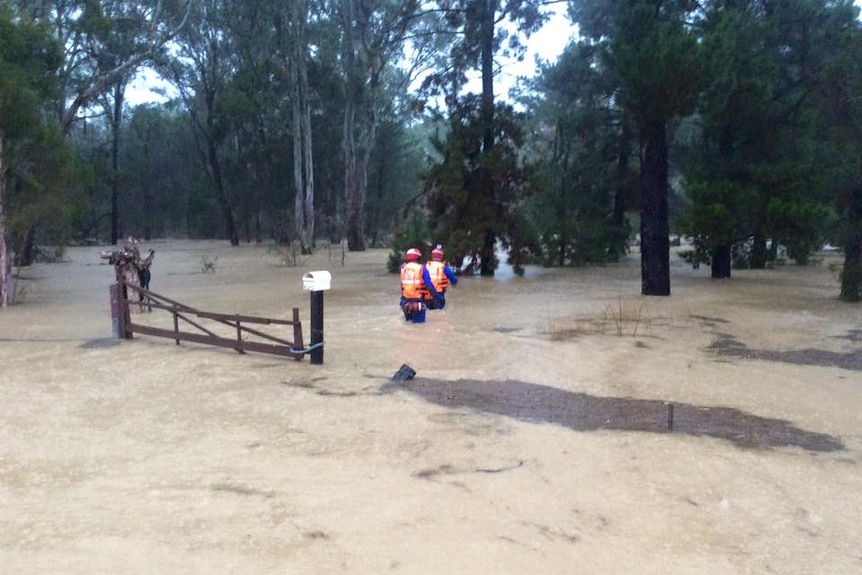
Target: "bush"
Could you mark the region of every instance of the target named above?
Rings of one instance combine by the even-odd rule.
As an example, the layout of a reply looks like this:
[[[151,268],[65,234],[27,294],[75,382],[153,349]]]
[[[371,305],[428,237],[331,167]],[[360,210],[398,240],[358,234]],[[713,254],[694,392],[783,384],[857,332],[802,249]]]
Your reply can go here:
[[[404,229],[397,229],[393,231],[391,245],[392,252],[389,255],[387,263],[387,270],[391,273],[398,273],[404,260],[404,253],[413,246],[423,251],[423,255],[429,255],[424,253],[426,248],[429,244],[427,239],[430,235],[426,215],[421,212],[415,212],[411,217]]]

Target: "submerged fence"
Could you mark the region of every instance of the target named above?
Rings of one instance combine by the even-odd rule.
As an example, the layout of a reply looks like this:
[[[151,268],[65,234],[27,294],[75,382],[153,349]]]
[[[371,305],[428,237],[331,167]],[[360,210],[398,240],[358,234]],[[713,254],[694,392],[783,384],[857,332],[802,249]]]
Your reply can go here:
[[[316,347],[304,349],[301,323],[298,308],[292,308],[292,320],[284,320],[244,315],[207,312],[181,303],[128,282],[121,281],[111,286],[111,305],[114,324],[114,337],[132,339],[134,333],[173,339],[178,346],[183,341],[229,348],[241,353],[254,352],[294,358],[297,362]],[[170,327],[146,324],[132,320],[131,306],[139,306],[139,310],[167,312],[171,317]],[[293,326],[293,341],[266,333],[249,325]],[[137,294],[137,301],[133,301],[129,294]]]

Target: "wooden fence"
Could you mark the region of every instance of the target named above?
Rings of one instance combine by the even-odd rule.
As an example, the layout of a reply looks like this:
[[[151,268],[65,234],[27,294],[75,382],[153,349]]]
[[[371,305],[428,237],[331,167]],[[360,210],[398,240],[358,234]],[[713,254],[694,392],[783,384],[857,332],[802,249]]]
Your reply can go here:
[[[177,345],[184,341],[229,348],[241,353],[254,352],[290,357],[298,361],[310,350],[303,349],[302,329],[298,308],[293,308],[291,321],[242,315],[206,312],[183,304],[135,285],[121,281],[111,286],[112,313],[115,324],[115,337],[131,339],[134,333],[174,339]],[[142,309],[167,311],[172,317],[172,328],[147,325],[132,320],[131,306],[138,306]],[[293,342],[263,332],[248,325],[282,325],[293,326]],[[186,331],[179,329],[190,327],[195,330]],[[141,298],[136,302],[133,294]]]

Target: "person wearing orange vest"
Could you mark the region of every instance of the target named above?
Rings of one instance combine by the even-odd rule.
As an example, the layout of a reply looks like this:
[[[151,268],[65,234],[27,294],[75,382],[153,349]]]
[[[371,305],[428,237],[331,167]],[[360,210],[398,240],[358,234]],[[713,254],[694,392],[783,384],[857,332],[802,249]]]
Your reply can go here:
[[[430,293],[426,294],[426,304],[429,309],[438,309],[442,310],[445,306],[445,295],[450,283],[455,286],[458,281],[457,277],[443,259],[444,253],[441,245],[438,244],[431,253],[432,259],[425,264],[425,268],[428,270],[431,281],[435,289],[436,295]]]
[[[420,263],[421,251],[416,248],[410,248],[405,254],[406,261],[402,264],[400,272],[401,290],[401,298],[399,303],[406,321],[412,321],[417,324],[425,321],[425,312],[426,306],[425,302],[426,294],[431,294],[431,298],[437,298],[438,294],[427,269]]]

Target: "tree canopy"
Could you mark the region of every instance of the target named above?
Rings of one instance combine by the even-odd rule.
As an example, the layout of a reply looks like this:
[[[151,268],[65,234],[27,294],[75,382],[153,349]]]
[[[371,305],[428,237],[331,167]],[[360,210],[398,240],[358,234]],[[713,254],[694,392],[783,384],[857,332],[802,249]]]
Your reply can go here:
[[[114,242],[126,235],[216,237],[231,242],[273,240],[307,254],[323,242],[343,242],[349,251],[389,245],[396,264],[405,245],[427,247],[441,242],[459,273],[493,275],[503,252],[517,271],[528,264],[579,265],[616,261],[635,243],[640,246],[642,295],[670,296],[670,236],[677,233],[692,242],[691,264],[709,264],[713,278],[728,278],[734,266],[765,267],[779,260],[779,245],[795,263],[804,264],[824,241],[838,245],[844,254],[840,296],[852,302],[862,298],[862,226],[860,148],[860,11],[848,0],[774,3],[762,0],[713,0],[697,3],[674,0],[571,0],[568,15],[579,31],[556,62],[543,62],[516,102],[497,93],[503,57],[523,57],[525,44],[547,18],[551,4],[538,0],[300,0],[286,4],[264,0],[150,0],[133,5],[117,0],[23,0],[5,3],[0,11],[0,212],[3,234],[18,257],[35,242],[93,239]],[[158,103],[129,107],[124,90],[142,65],[172,82],[177,96]]]

